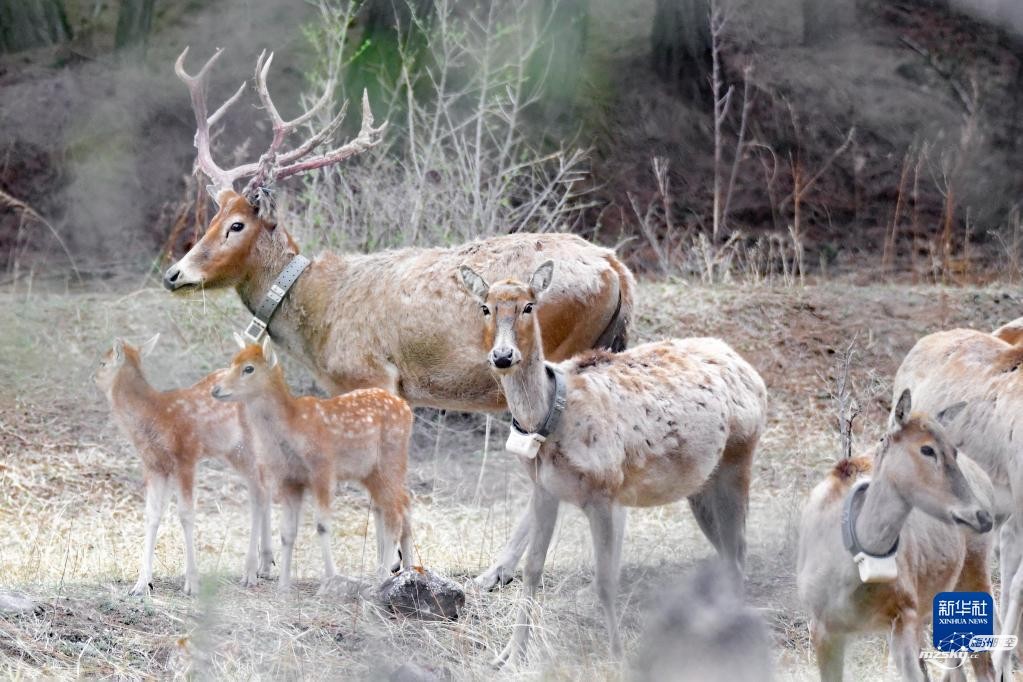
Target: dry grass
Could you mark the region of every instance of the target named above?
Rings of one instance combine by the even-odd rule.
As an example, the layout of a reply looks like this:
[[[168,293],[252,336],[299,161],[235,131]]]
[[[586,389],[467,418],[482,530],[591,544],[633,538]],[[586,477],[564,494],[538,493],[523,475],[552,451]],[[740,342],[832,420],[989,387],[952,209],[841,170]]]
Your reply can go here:
[[[287,676],[359,678],[384,677],[405,660],[448,672],[454,680],[490,676],[487,662],[508,637],[519,593],[518,581],[497,594],[468,594],[466,612],[460,622],[444,624],[394,620],[362,601],[314,596],[320,567],[307,514],[296,552],[297,595],[281,598],[268,580],[252,591],[237,586],[246,543],[247,505],[243,485],[223,467],[206,464],[198,495],[197,535],[204,594],[192,600],[179,594],[183,548],[175,514],[165,517],[156,558],[156,592],[147,600],[124,597],[136,574],[143,513],[141,478],[136,458],[108,421],[105,402],[89,379],[95,359],[115,334],[138,340],[160,330],[164,335],[148,371],[163,388],[189,383],[224,361],[231,353],[227,330],[240,327],[243,316],[233,293],[182,300],[148,288],[123,297],[100,293],[42,293],[37,290],[0,292],[0,449],[0,584],[23,591],[41,602],[39,615],[0,617],[0,676],[55,677],[86,676],[148,677],[193,674],[218,677]],[[639,341],[666,335],[717,334],[733,343],[763,372],[772,395],[771,420],[756,463],[749,534],[749,596],[771,625],[778,644],[776,666],[781,679],[811,679],[813,669],[803,614],[795,603],[793,571],[796,521],[801,500],[840,450],[829,411],[829,373],[854,332],[860,335],[852,375],[889,377],[916,337],[933,329],[967,324],[989,329],[1016,316],[1018,299],[994,289],[878,288],[835,284],[805,288],[694,288],[672,283],[643,283],[637,320]],[[421,563],[459,580],[467,580],[487,564],[509,533],[527,493],[524,477],[500,448],[505,426],[495,423],[483,474],[483,420],[420,411],[409,482],[414,494],[415,543]],[[622,679],[626,671],[607,661],[603,620],[588,587],[592,573],[588,531],[581,513],[566,509],[552,546],[542,596],[543,612],[528,664],[506,674],[513,679]],[[635,651],[645,614],[664,585],[711,552],[684,504],[629,512],[621,602],[626,646]],[[333,543],[341,572],[366,577],[373,565],[366,494],[346,486],[337,499]],[[852,679],[874,679],[884,667],[885,647],[877,638],[854,646],[848,671]],[[886,410],[883,390],[857,421],[859,445],[872,438]],[[308,388],[310,379],[288,364],[293,385]]]

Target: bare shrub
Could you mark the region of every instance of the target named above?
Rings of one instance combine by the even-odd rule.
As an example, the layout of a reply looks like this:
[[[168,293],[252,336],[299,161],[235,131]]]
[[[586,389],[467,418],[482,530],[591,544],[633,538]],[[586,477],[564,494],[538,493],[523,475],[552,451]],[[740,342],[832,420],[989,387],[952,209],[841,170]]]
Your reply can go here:
[[[343,168],[304,178],[304,185],[281,202],[280,212],[309,246],[365,251],[405,245],[450,245],[483,236],[519,231],[588,231],[580,223],[580,211],[586,207],[586,154],[576,150],[542,151],[542,144],[528,135],[526,124],[527,111],[538,101],[544,84],[542,41],[550,17],[535,10],[535,3],[519,0],[467,10],[448,0],[439,0],[428,16],[418,16],[410,3],[411,23],[396,28],[399,63],[392,73],[377,70],[372,84],[383,100],[372,102],[378,116],[391,122],[383,148]],[[353,26],[360,8],[356,0],[320,0],[322,26],[312,37],[323,59],[310,89],[314,91],[329,77],[359,67],[359,53],[365,46]],[[346,92],[342,84],[340,95],[350,100],[360,93]]]

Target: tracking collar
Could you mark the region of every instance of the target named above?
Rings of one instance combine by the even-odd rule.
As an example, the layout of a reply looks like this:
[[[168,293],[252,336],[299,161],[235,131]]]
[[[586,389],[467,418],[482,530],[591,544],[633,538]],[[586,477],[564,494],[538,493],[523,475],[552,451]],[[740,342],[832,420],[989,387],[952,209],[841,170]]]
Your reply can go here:
[[[870,483],[870,479],[863,479],[856,483],[845,499],[842,515],[842,531],[843,543],[857,565],[861,581],[865,583],[892,582],[897,576],[896,556],[899,545],[898,537],[888,553],[881,555],[870,554],[860,544],[855,531],[855,524],[862,507],[864,495]]]
[[[545,364],[545,368],[548,378],[553,381],[553,395],[546,416],[535,432],[526,432],[513,417],[510,433],[505,447],[510,452],[532,458],[536,456],[540,446],[550,434],[556,430],[566,406],[567,385],[562,371],[549,364]]]
[[[296,254],[288,264],[281,272],[270,287],[262,301],[256,309],[252,318],[245,330],[244,335],[251,343],[259,344],[266,331],[270,321],[283,299],[300,276],[312,262],[302,254]]]

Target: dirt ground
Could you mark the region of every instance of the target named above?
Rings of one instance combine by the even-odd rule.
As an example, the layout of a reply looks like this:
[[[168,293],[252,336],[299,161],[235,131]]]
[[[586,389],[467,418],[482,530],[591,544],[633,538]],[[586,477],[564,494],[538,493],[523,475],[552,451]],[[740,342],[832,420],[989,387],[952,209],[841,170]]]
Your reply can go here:
[[[245,319],[234,293],[178,300],[149,285],[133,292],[129,283],[88,291],[43,292],[22,287],[0,292],[0,586],[28,594],[40,604],[37,614],[0,616],[0,677],[160,677],[188,674],[221,678],[288,676],[345,679],[385,678],[400,664],[410,660],[458,681],[493,676],[486,664],[509,637],[521,583],[487,595],[468,591],[466,613],[455,623],[400,622],[353,598],[315,596],[320,567],[307,508],[296,551],[298,594],[279,597],[271,580],[249,590],[238,586],[246,543],[248,515],[244,486],[219,464],[205,463],[199,480],[197,538],[203,589],[196,599],[180,594],[184,550],[175,513],[166,515],[157,550],[155,593],[146,600],[124,596],[136,577],[142,533],[142,485],[138,460],[109,420],[105,401],[90,379],[97,358],[117,334],[139,343],[158,330],[163,335],[147,369],[158,387],[184,386],[225,362],[232,352],[229,332]],[[796,523],[802,500],[839,453],[829,389],[839,357],[853,338],[857,349],[852,371],[864,409],[856,442],[860,448],[874,439],[887,413],[891,378],[902,356],[922,334],[959,325],[991,329],[1021,314],[1021,295],[1008,287],[964,288],[857,286],[842,281],[798,288],[762,287],[696,287],[672,280],[642,283],[634,343],[666,336],[718,335],[731,343],[763,373],[771,393],[769,425],[756,459],[749,526],[748,597],[772,628],[778,679],[814,679],[804,615],[793,593]],[[462,582],[485,568],[509,533],[526,497],[526,478],[502,449],[507,416],[494,418],[488,447],[484,447],[485,421],[478,417],[420,411],[409,481],[413,493],[417,560]],[[592,574],[588,530],[582,513],[565,509],[547,562],[539,626],[527,663],[500,676],[512,679],[623,679],[629,668],[608,662],[604,621],[588,587]],[[664,589],[712,551],[683,503],[629,512],[620,603],[627,651],[637,651],[646,615]],[[335,504],[333,542],[339,571],[368,577],[373,566],[367,497],[355,487],[343,486]],[[883,640],[874,637],[852,646],[846,671],[851,679],[882,679],[887,654]],[[286,360],[292,385],[308,390],[311,381]]]

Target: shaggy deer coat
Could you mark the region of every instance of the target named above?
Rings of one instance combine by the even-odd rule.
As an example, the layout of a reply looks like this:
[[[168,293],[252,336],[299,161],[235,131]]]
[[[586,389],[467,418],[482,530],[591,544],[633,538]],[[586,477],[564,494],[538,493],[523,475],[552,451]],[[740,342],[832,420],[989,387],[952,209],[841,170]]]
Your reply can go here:
[[[983,468],[994,484],[996,523],[1002,523],[1000,542],[1002,634],[1016,634],[1019,629],[1023,595],[1023,512],[1023,490],[1023,459],[1019,451],[1019,439],[1023,433],[1023,380],[1020,369],[1023,364],[1023,347],[1012,343],[1020,339],[1018,320],[991,333],[966,329],[937,332],[920,339],[903,360],[895,378],[894,390],[911,389],[920,409],[928,410],[957,401],[967,401],[966,409],[946,427],[953,441]],[[995,661],[999,674],[1011,675],[1011,656],[996,651]]]
[[[359,388],[381,387],[416,405],[468,411],[504,410],[505,404],[499,385],[490,374],[474,325],[475,302],[456,283],[458,266],[468,264],[486,276],[501,272],[526,278],[540,262],[553,258],[560,263],[559,282],[550,292],[542,315],[544,351],[555,362],[593,347],[625,348],[633,303],[634,277],[610,250],[596,246],[573,234],[519,234],[491,238],[454,248],[403,249],[365,255],[320,254],[297,281],[271,321],[268,332],[276,343],[305,363],[328,392],[338,394]],[[229,190],[220,194],[220,208],[202,239],[165,274],[164,283],[172,291],[233,286],[250,312],[257,308],[276,276],[299,250],[285,230],[260,216],[245,198]]]
[[[910,415],[908,392],[904,410],[883,441],[864,456],[840,461],[811,494],[802,514],[797,570],[799,596],[810,613],[810,632],[822,680],[829,682],[842,680],[846,638],[856,633],[884,633],[890,637],[891,654],[903,680],[926,680],[919,654],[924,645],[924,626],[931,618],[933,597],[939,592],[953,590],[990,592],[988,558],[991,541],[993,487],[986,474],[975,462],[957,452],[937,421],[919,413]],[[841,527],[845,499],[857,482],[866,477],[872,478],[855,525],[858,540],[868,551],[882,556],[898,541],[898,575],[893,582],[864,584],[852,556],[844,545]],[[989,653],[971,661],[979,680],[994,679]],[[947,673],[945,679],[966,681],[962,669]]]
[[[766,388],[759,374],[724,342],[712,337],[648,343],[617,354],[593,350],[555,365],[567,382],[566,406],[557,429],[546,437],[535,458],[519,457],[534,483],[525,576],[526,601],[534,599],[561,501],[580,506],[589,518],[597,560],[596,583],[610,635],[613,654],[622,653],[616,607],[625,507],[664,505],[687,497],[701,528],[729,564],[740,572],[745,556],[745,524],[752,457],[766,421]],[[484,355],[501,382],[513,416],[526,432],[534,432],[543,421],[552,400],[541,339],[542,311],[555,265],[549,261],[539,267],[527,285],[510,279],[491,286],[469,267],[462,268],[463,283],[478,301],[477,332],[490,351]],[[513,637],[496,662],[501,663],[524,652],[532,619],[528,603],[521,611]]]
[[[272,564],[269,499],[260,478],[254,444],[242,421],[239,406],[218,402],[209,395],[215,380],[210,374],[189,388],[160,391],[151,386],[142,373],[142,357],[150,352],[158,339],[157,334],[139,350],[120,340],[102,357],[94,379],[107,397],[113,418],[123,435],[132,443],[142,462],[146,492],[146,531],[140,575],[130,594],[141,595],[151,587],[153,556],[158,529],[173,487],[178,499],[178,512],[185,538],[185,574],[183,590],[187,594],[197,594],[199,581],[193,537],[195,513],[194,487],[197,462],[206,459],[223,459],[244,478],[248,487],[251,507],[251,533],[242,582],[246,587],[256,585],[257,575],[268,576]]]
[[[402,568],[412,566],[410,499],[405,481],[413,417],[407,402],[381,389],[362,389],[329,399],[291,395],[281,368],[267,341],[263,346],[248,345],[235,356],[230,367],[217,373],[211,395],[218,400],[243,405],[246,419],[259,449],[263,474],[283,501],[281,591],[290,589],[292,557],[304,494],[311,491],[316,505],[315,516],[327,587],[336,574],[330,546],[330,509],[337,480],[357,481],[368,490],[375,519],[380,575],[387,575],[395,558],[395,549],[399,544]]]

